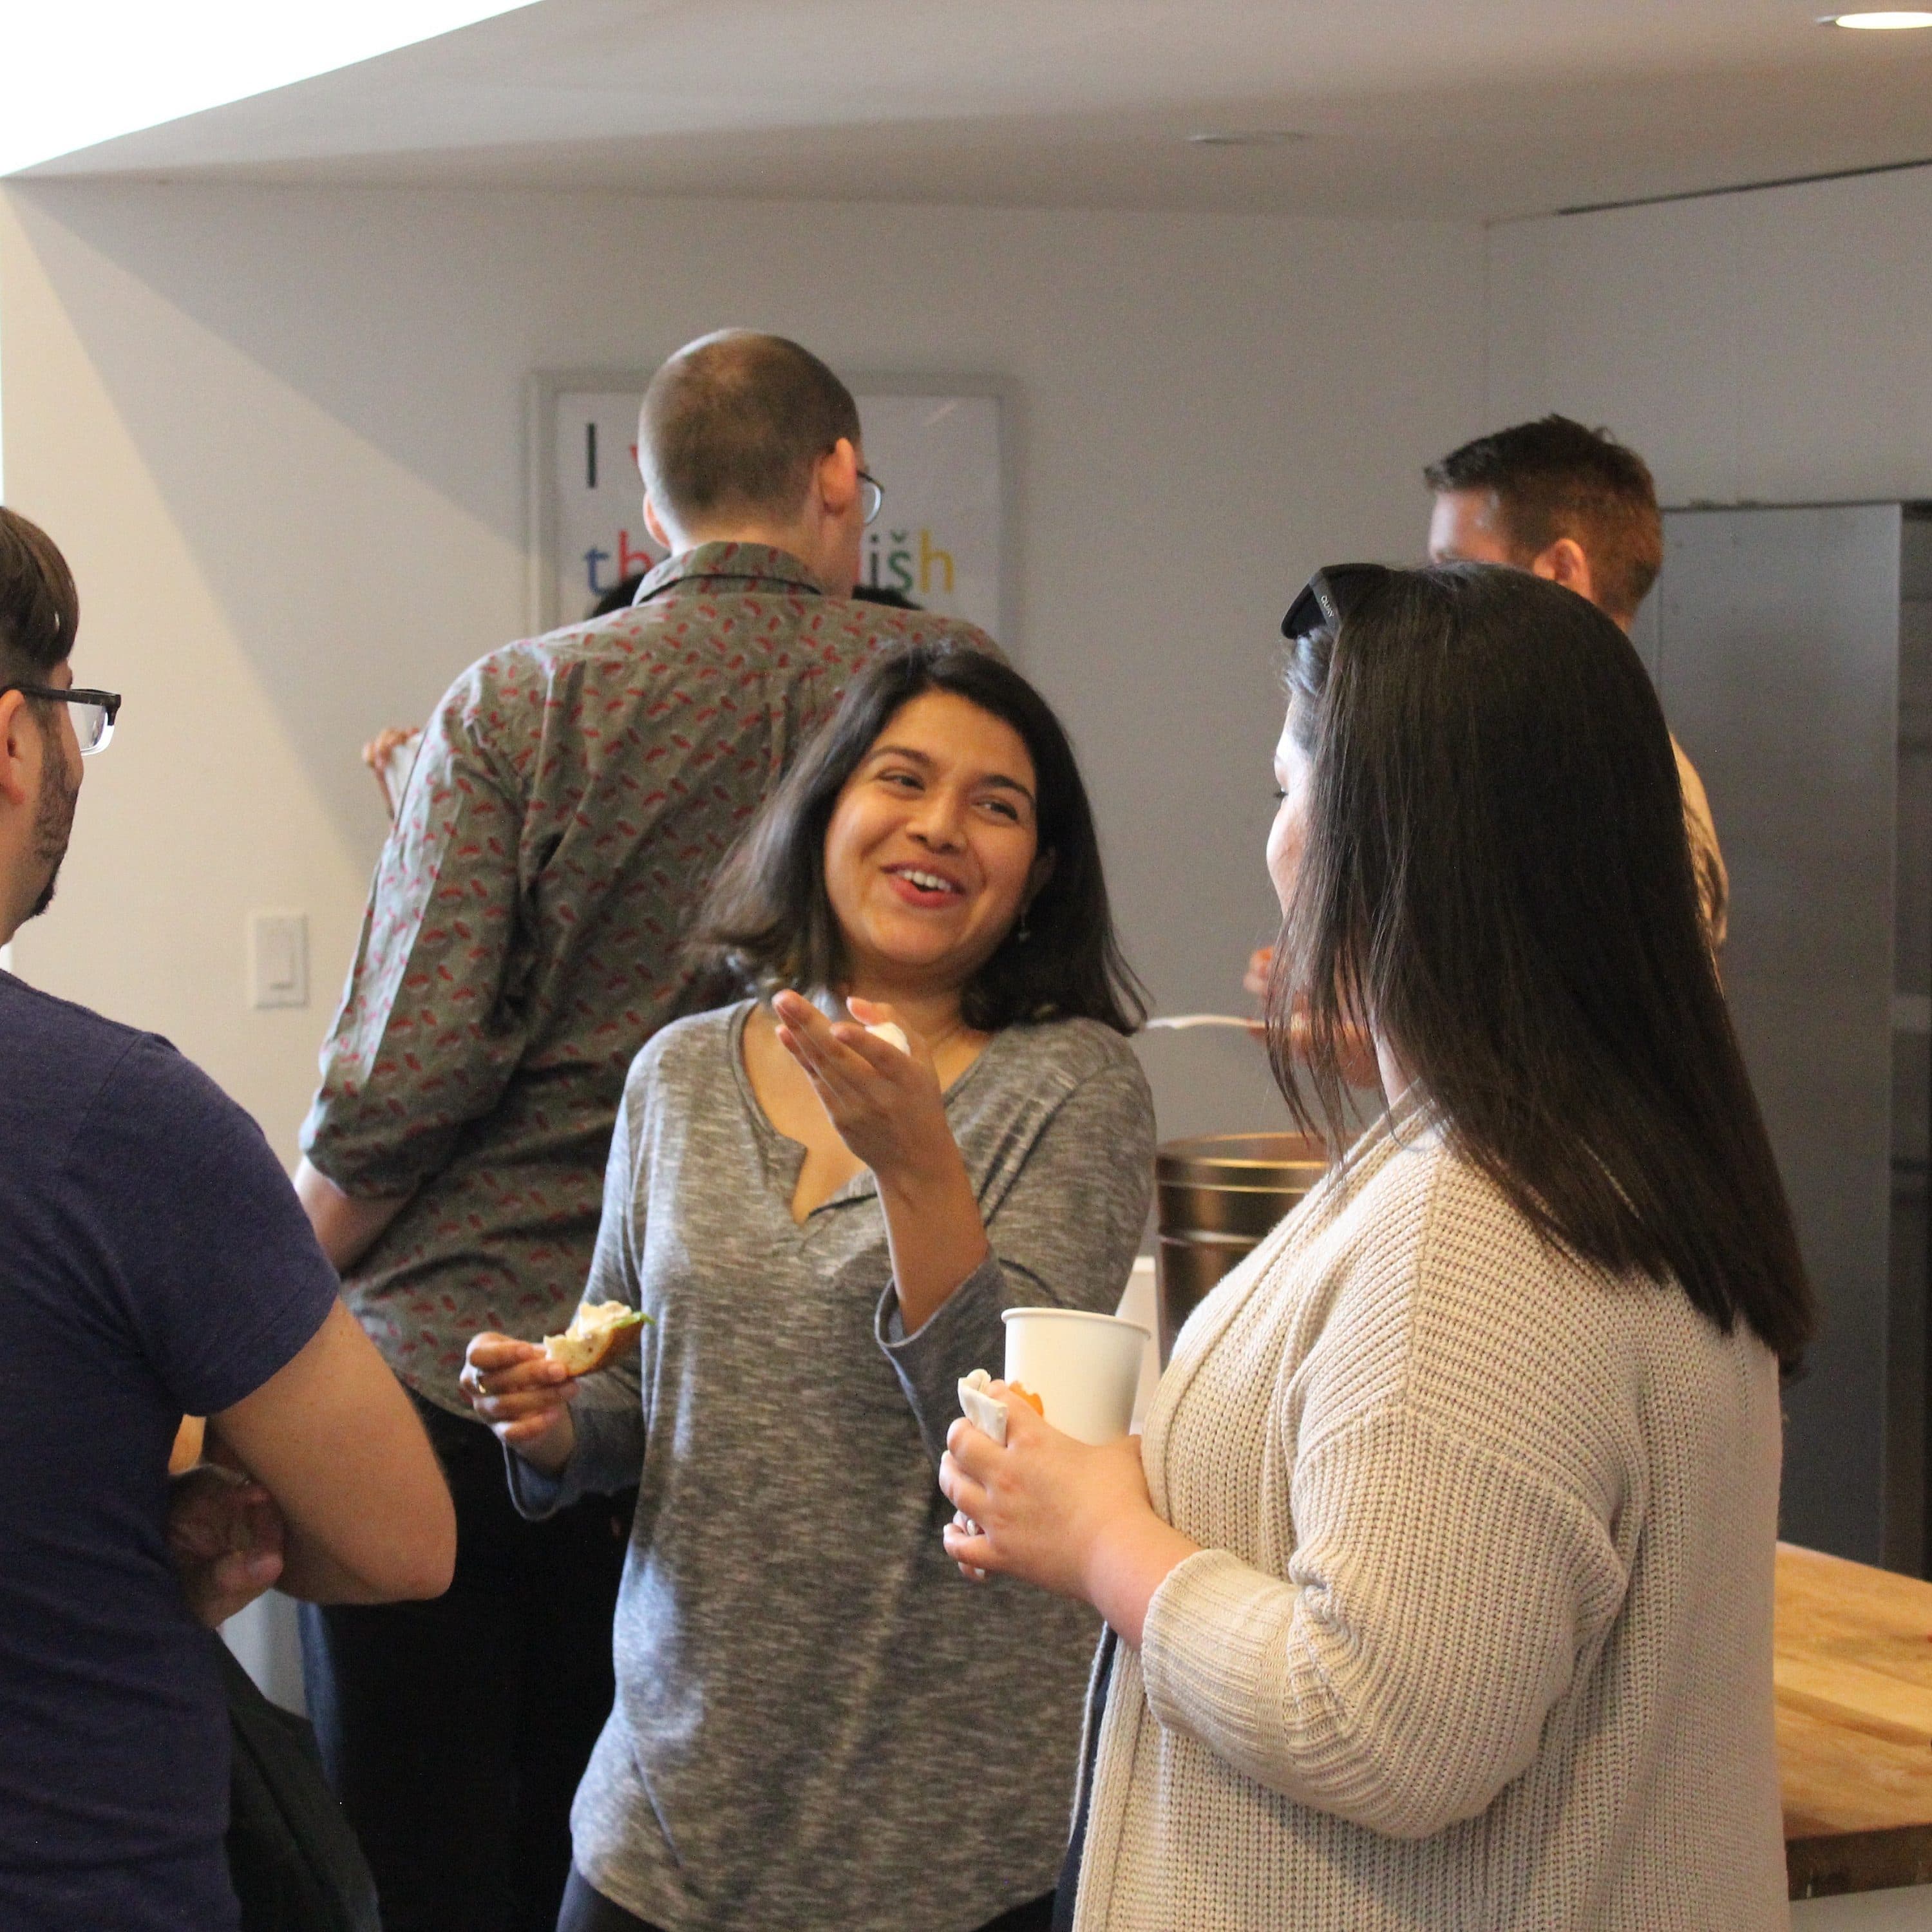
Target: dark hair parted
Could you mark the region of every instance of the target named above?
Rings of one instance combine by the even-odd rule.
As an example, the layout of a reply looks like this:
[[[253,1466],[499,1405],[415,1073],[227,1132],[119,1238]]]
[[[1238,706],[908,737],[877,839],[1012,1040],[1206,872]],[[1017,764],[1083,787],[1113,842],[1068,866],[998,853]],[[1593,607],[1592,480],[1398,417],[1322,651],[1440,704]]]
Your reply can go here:
[[[0,506],[0,684],[21,681],[39,682],[71,654],[77,627],[79,599],[74,577],[59,550],[42,529],[17,513]]]
[[[1432,491],[1486,491],[1496,504],[1501,535],[1523,568],[1563,536],[1577,542],[1589,560],[1595,598],[1612,618],[1627,626],[1656,580],[1662,565],[1662,526],[1652,475],[1642,458],[1600,428],[1592,429],[1561,415],[1553,414],[1478,437],[1426,466],[1424,477]]]
[[[1052,870],[1019,921],[963,990],[962,1012],[968,1024],[988,1032],[1021,1022],[1086,1016],[1130,1034],[1145,1018],[1145,1000],[1114,934],[1093,816],[1070,742],[1052,708],[1028,681],[996,658],[962,644],[944,640],[902,646],[880,654],[850,682],[836,712],[806,744],[786,777],[726,860],[697,919],[689,952],[702,985],[757,989],[837,988],[844,976],[843,946],[824,879],[826,835],[840,794],[893,718],[911,700],[933,691],[955,694],[1011,727],[1024,742],[1034,765],[1039,851],[1053,854]]]
[[[856,403],[845,385],[817,357],[788,338],[734,328],[706,335],[678,351],[658,369],[646,389],[640,411],[639,453],[647,490],[676,519],[686,522],[723,513],[756,513],[787,519],[799,512],[815,463],[842,438],[858,445],[861,428]]]
[[[1350,605],[1337,633],[1297,640],[1287,669],[1292,730],[1314,761],[1304,853],[1270,987],[1268,1040],[1277,1081],[1303,1124],[1342,1132],[1342,1041],[1370,1019],[1438,1112],[1450,1142],[1548,1237],[1606,1269],[1672,1280],[1726,1333],[1740,1318],[1792,1369],[1812,1331],[1812,1304],[1790,1214],[1701,926],[1672,744],[1652,684],[1629,640],[1606,616],[1568,590],[1514,568],[1465,564],[1390,573]],[[1306,1094],[1299,1084],[1289,1030],[1297,994],[1306,999]]]

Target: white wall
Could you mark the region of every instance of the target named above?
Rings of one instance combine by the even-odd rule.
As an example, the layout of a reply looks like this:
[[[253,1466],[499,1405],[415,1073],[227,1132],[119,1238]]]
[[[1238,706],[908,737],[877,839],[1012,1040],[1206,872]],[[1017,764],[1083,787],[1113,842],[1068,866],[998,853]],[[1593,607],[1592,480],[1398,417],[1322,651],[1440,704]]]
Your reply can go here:
[[[1238,1003],[1240,960],[1269,919],[1259,850],[1270,803],[1274,632],[1286,596],[1312,565],[1344,556],[1413,554],[1420,539],[1420,464],[1478,425],[1484,266],[1478,230],[1438,224],[644,201],[613,196],[14,183],[0,192],[0,348],[8,501],[48,526],[74,562],[84,596],[80,670],[127,694],[120,735],[88,773],[76,840],[54,912],[20,935],[16,967],[31,980],[167,1033],[250,1107],[289,1157],[380,829],[356,746],[382,722],[421,717],[453,672],[523,624],[522,385],[538,368],[643,365],[712,326],[740,321],[794,333],[849,372],[993,373],[1014,381],[1024,524],[1018,654],[1067,715],[1090,770],[1130,949],[1167,1010]],[[1275,1106],[1245,1042],[1198,1034],[1149,1044],[1167,1132],[1269,1123]],[[243,1004],[244,918],[255,907],[309,913],[316,999],[306,1011],[252,1012]]]
[[[1487,417],[1499,424],[1556,409],[1610,428],[1650,460],[1666,502],[1793,502],[1932,495],[1932,167],[1886,175],[1502,226],[1490,231]]]

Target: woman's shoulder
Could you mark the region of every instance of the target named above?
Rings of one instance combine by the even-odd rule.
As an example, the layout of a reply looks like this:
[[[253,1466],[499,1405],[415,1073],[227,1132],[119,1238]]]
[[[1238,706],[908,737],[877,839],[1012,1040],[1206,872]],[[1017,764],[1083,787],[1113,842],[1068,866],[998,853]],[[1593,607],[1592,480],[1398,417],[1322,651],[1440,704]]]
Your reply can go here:
[[[1530,1326],[1546,1333],[1599,1316],[1606,1294],[1623,1286],[1606,1270],[1550,1238],[1495,1177],[1466,1156],[1441,1125],[1424,1118],[1386,1133],[1365,1158],[1351,1157],[1358,1172],[1342,1176],[1336,1217],[1344,1223],[1338,1258],[1364,1292],[1381,1294],[1421,1339],[1432,1322],[1510,1334]]]
[[[994,1036],[1001,1042],[1000,1059],[1019,1076],[1061,1082],[1068,1090],[1096,1076],[1110,1076],[1128,1087],[1146,1091],[1146,1081],[1138,1057],[1127,1038],[1101,1022],[1082,1017],[1016,1023]]]
[[[976,1173],[986,1161],[998,1163],[1018,1149],[1034,1150],[1050,1136],[1056,1145],[1105,1146],[1114,1165],[1145,1169],[1151,1186],[1155,1122],[1151,1096],[1137,1058],[1124,1038],[1096,1022],[1079,1018],[1018,1023],[995,1033],[980,1059],[947,1096],[947,1112],[956,1138]]]
[[[730,1042],[739,1023],[754,1003],[748,1000],[680,1018],[658,1029],[633,1058],[626,1081],[626,1098],[633,1104],[658,1089],[680,1089],[716,1080],[728,1071]]]
[[[1620,1276],[1552,1240],[1501,1185],[1433,1127],[1392,1148],[1350,1205],[1352,1230],[1343,1248],[1324,1351],[1358,1400],[1396,1401],[1459,1435],[1556,1472],[1598,1501],[1612,1494],[1636,1443],[1636,1416],[1653,1366],[1700,1321],[1675,1286]]]

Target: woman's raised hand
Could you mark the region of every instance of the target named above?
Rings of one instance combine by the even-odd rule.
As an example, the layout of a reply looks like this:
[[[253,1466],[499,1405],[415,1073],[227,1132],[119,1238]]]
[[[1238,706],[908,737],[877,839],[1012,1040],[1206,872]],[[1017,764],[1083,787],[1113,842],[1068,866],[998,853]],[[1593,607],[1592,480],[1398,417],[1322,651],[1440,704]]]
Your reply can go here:
[[[892,1007],[856,998],[848,1004],[857,1023],[831,1022],[812,1001],[788,990],[775,995],[772,1003],[778,1040],[807,1075],[824,1110],[848,1149],[884,1183],[898,1171],[946,1170],[958,1159],[931,1050],[917,1034],[896,1018]],[[906,1052],[865,1030],[878,1024],[893,1024],[908,1040]]]
[[[883,1208],[901,1318],[908,1334],[916,1333],[987,1258],[989,1245],[973,1186],[946,1116],[944,1094],[932,1052],[926,1042],[896,1019],[891,1006],[857,998],[848,1003],[860,1024],[834,1023],[798,994],[784,991],[772,1000],[778,1040],[801,1066],[846,1148],[873,1172]],[[866,1024],[896,1024],[908,1040],[906,1052],[864,1030]]]
[[[545,1474],[556,1475],[568,1462],[575,1447],[574,1423],[568,1407],[575,1394],[576,1382],[540,1346],[487,1330],[472,1336],[458,1383],[474,1411],[504,1444]]]

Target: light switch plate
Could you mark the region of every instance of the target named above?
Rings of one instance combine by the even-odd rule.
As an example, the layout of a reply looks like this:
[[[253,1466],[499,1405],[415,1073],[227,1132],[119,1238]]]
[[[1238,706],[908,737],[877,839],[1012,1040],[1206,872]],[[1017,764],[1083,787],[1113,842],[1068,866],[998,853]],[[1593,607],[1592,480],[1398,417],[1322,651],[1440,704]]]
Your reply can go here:
[[[308,920],[303,913],[256,912],[250,916],[248,937],[248,959],[250,1004],[256,1009],[303,1007],[308,1004]]]

